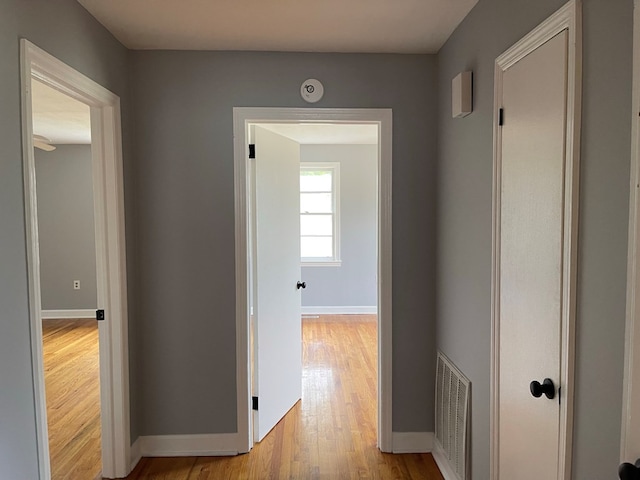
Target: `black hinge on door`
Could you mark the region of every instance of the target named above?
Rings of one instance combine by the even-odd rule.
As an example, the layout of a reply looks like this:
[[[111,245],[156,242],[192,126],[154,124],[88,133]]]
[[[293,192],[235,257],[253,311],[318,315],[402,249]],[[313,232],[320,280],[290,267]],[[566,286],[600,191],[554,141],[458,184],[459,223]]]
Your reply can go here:
[[[504,110],[505,109],[501,108],[499,110],[499,126],[503,126],[504,122]]]
[[[249,158],[251,159],[255,159],[255,144],[249,144]]]
[[[105,311],[102,309],[98,309],[100,310],[96,310],[96,320],[101,321],[105,320]]]
[[[258,397],[254,396],[252,398],[252,410],[258,410]]]

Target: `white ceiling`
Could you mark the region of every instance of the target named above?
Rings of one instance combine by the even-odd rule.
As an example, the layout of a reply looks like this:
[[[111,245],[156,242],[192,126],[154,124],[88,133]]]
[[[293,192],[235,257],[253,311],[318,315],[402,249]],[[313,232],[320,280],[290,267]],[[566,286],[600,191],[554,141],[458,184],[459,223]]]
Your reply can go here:
[[[352,124],[260,124],[261,127],[284,136],[301,144],[377,144],[378,140],[378,129],[377,125]]]
[[[46,137],[53,144],[91,144],[90,116],[90,107],[38,81],[33,78],[32,88],[33,134]]]
[[[408,53],[436,53],[478,0],[264,0],[77,0],[126,46],[133,49],[220,50]],[[91,143],[89,107],[35,80],[32,91],[34,133],[50,139],[52,144],[87,144]],[[343,126],[317,125],[313,126],[271,125],[282,134],[302,143],[376,143],[370,126],[358,125]]]
[[[183,0],[77,0],[127,47],[133,49],[218,50],[330,52],[413,53],[436,53],[478,0]]]

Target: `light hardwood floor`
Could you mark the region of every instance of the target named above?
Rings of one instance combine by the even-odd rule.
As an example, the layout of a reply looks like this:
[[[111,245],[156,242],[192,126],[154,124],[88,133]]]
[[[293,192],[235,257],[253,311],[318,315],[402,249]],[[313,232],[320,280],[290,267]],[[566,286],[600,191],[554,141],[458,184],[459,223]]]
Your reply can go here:
[[[375,316],[324,316],[303,319],[303,398],[250,453],[233,457],[143,458],[128,479],[200,480],[271,479],[408,479],[444,480],[430,454],[391,455],[381,453],[376,446],[377,410],[377,337]],[[95,321],[47,321],[43,322],[46,378],[53,479],[93,480],[100,472],[100,439],[97,326]],[[68,375],[72,369],[77,372],[75,376]]]
[[[96,320],[43,320],[43,345],[51,467],[53,480],[92,480],[99,476],[101,468],[100,409],[99,382],[98,330]]]
[[[303,398],[249,454],[227,457],[143,458],[128,479],[202,480],[225,479],[410,479],[443,480],[430,454],[395,455],[381,453],[376,446],[377,410],[377,339],[375,316],[350,316],[324,316],[303,319]]]

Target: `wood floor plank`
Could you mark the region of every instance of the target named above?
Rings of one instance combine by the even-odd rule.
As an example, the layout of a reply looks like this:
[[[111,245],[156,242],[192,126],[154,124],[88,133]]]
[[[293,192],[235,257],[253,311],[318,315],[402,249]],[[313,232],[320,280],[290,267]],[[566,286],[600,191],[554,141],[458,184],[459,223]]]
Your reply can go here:
[[[413,454],[395,455],[381,453],[377,447],[377,325],[374,315],[325,315],[303,319],[303,397],[260,443],[248,454],[231,457],[204,457],[185,459],[143,459],[129,479],[134,480],[151,478],[183,480],[290,479],[404,479],[443,480],[431,454]],[[180,462],[185,471],[178,469],[174,476],[169,476],[168,469],[173,461]],[[193,464],[187,478],[183,476],[191,460]]]
[[[189,480],[193,469],[197,460],[193,457],[162,457],[158,458],[148,459],[138,473],[132,478],[141,479],[166,480]]]

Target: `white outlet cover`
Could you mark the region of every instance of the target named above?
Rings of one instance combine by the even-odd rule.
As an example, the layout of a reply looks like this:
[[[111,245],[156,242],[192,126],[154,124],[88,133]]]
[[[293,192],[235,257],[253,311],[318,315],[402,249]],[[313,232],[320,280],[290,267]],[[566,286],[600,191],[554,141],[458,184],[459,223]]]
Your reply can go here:
[[[306,102],[311,103],[315,103],[322,99],[324,92],[324,88],[322,84],[319,80],[315,79],[307,79],[302,83],[300,91],[302,97]]]

